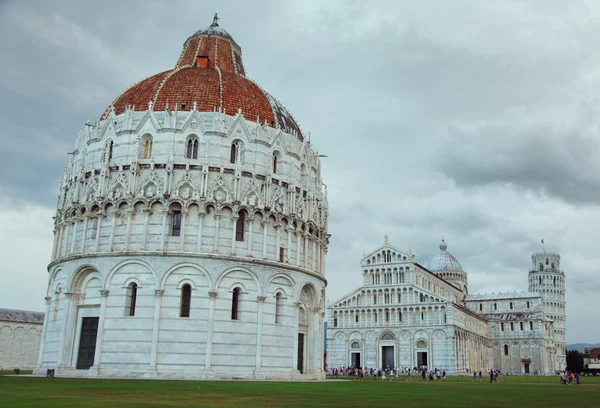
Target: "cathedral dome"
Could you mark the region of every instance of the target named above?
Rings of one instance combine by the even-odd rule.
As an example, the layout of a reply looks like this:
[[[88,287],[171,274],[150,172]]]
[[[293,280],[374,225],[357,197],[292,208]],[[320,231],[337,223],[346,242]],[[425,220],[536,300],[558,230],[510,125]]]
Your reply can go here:
[[[302,141],[303,136],[299,126],[293,117],[280,102],[247,77],[243,63],[241,49],[229,33],[218,25],[217,15],[210,26],[200,30],[186,40],[179,58],[174,68],[154,75],[139,82],[128,89],[116,98],[103,114],[102,119],[106,118],[112,110],[117,115],[124,113],[128,109],[144,110],[149,107],[155,111],[188,111],[194,109],[201,112],[210,112],[217,111],[233,116],[239,111],[248,119],[295,135]]]
[[[440,248],[440,252],[432,258],[428,265],[428,269],[432,272],[436,273],[457,272],[464,272],[460,264],[453,255],[447,252],[447,245],[443,239],[439,247]]]

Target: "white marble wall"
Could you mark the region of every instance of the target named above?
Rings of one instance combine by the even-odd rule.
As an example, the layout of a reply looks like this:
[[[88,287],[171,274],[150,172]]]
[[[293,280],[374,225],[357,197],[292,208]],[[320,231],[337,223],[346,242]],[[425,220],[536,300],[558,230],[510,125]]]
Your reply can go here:
[[[42,330],[42,324],[16,322],[0,321],[0,369],[11,369],[15,368],[26,369],[33,369],[36,365]]]
[[[171,256],[167,257],[145,256],[136,257],[110,256],[63,262],[51,269],[45,335],[38,372],[43,373],[48,368],[58,368],[57,375],[123,377],[202,378],[300,378],[297,368],[297,336],[299,323],[305,323],[307,330],[304,378],[322,378],[323,301],[325,284],[321,277],[292,267],[285,269],[278,264],[261,261],[244,262],[234,259]],[[95,364],[88,370],[76,370],[81,319],[90,316],[100,317]],[[126,287],[132,281],[138,285],[137,302],[134,317],[126,314]],[[190,317],[180,317],[181,288],[185,283],[192,286]],[[238,320],[231,320],[232,289],[236,287],[242,288]],[[275,323],[275,295],[282,293],[281,319]]]

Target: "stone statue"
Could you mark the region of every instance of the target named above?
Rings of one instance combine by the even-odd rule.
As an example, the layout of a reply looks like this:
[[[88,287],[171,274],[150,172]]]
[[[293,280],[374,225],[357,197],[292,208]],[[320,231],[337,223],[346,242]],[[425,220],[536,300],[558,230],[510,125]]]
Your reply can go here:
[[[190,189],[189,187],[185,187],[182,192],[181,197],[185,200],[189,199],[191,195]]]

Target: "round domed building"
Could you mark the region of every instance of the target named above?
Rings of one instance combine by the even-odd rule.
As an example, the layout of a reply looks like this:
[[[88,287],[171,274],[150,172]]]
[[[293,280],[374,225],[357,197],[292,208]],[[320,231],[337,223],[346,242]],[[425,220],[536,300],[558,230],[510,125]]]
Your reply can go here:
[[[321,179],[319,155],[285,107],[246,76],[241,50],[230,34],[218,26],[216,15],[213,24],[188,38],[174,68],[144,79],[118,96],[96,123],[88,123],[80,132],[61,183],[47,293],[47,307],[37,372],[55,369],[57,375],[95,377],[234,378],[323,378],[323,332],[328,205],[325,186]]]
[[[440,252],[431,259],[428,265],[428,269],[435,274],[435,275],[452,284],[463,291],[465,295],[468,294],[468,286],[467,275],[456,258],[452,254],[447,251],[447,244],[443,238],[439,247]]]

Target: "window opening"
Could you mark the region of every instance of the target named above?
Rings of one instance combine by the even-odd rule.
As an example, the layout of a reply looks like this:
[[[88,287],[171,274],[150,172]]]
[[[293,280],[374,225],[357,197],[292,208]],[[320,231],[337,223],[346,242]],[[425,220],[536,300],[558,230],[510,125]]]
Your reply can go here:
[[[243,242],[244,240],[244,232],[246,217],[245,211],[241,211],[238,218],[236,222],[236,241]]]
[[[137,299],[137,293],[138,285],[133,282],[128,285],[127,289],[126,298],[126,316],[135,316],[136,303]]]
[[[239,301],[240,289],[241,288],[237,287],[233,290],[232,298],[231,317],[232,320],[238,320],[239,318]]]
[[[182,288],[181,298],[180,317],[190,317],[191,296],[191,292],[192,290],[191,285],[187,284],[185,284]]]

